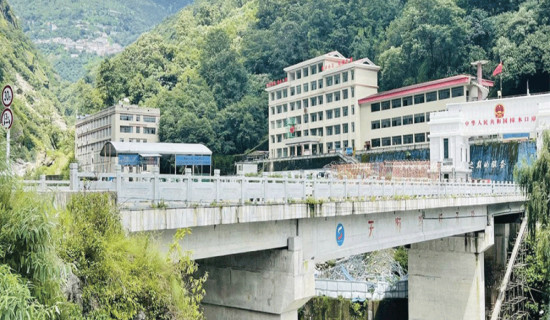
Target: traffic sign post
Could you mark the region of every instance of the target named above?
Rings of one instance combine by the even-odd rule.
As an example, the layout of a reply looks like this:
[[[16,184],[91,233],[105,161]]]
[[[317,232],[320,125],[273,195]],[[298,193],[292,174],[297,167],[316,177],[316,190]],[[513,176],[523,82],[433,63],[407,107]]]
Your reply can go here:
[[[13,113],[10,107],[13,101],[13,91],[10,85],[6,85],[2,91],[2,103],[5,108],[0,116],[0,125],[7,129],[6,144],[6,162],[9,169],[10,162],[9,164],[10,155],[10,130],[13,123],[14,119]]]

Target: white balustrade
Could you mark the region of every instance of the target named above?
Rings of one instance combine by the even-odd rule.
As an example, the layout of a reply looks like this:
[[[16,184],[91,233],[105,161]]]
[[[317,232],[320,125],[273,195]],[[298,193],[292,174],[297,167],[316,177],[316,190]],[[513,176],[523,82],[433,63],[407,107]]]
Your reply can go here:
[[[514,183],[508,182],[476,183],[470,182],[408,181],[391,181],[367,179],[349,179],[339,180],[332,178],[327,179],[314,177],[309,179],[303,178],[271,177],[266,173],[259,177],[231,176],[220,176],[218,169],[213,176],[192,175],[190,170],[186,170],[185,175],[159,174],[158,169],[151,173],[122,173],[119,168],[113,173],[79,173],[76,166],[71,166],[71,181],[46,181],[43,175],[39,181],[24,181],[26,185],[35,187],[40,191],[46,191],[54,188],[75,191],[107,191],[116,192],[119,202],[159,201],[169,201],[191,203],[233,203],[237,204],[304,201],[310,198],[327,201],[338,199],[352,198],[365,200],[374,199],[399,199],[417,197],[462,197],[500,195],[521,195],[521,191]]]

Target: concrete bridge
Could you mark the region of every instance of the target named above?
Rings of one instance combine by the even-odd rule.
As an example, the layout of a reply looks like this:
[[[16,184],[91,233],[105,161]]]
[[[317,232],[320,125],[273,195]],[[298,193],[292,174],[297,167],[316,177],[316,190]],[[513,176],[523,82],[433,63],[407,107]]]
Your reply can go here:
[[[205,288],[207,293],[203,302],[207,319],[297,319],[297,310],[315,294],[314,264],[328,260],[412,243],[409,253],[409,319],[485,319],[484,252],[495,243],[495,219],[523,213],[524,196],[514,184],[417,181],[386,182],[382,181],[260,177],[252,178],[242,177],[167,176],[156,173],[149,175],[124,174],[119,171],[110,175],[79,174],[74,167],[69,185],[71,190],[107,190],[116,192],[119,202],[166,201],[169,205],[144,208],[129,206],[121,210],[122,223],[131,232],[157,232],[163,241],[170,243],[177,228],[189,228],[192,233],[182,240],[182,247],[192,252],[192,256],[209,275]],[[49,188],[44,182],[36,188]]]

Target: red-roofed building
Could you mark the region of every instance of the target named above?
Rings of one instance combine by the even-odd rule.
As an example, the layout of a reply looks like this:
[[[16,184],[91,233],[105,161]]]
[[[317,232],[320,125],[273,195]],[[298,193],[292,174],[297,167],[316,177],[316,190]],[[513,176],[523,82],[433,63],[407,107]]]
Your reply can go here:
[[[450,77],[408,86],[374,94],[363,98],[359,100],[360,109],[361,139],[366,149],[398,149],[402,147],[429,147],[429,129],[428,124],[431,112],[444,111],[448,103],[458,103],[477,100],[477,82],[473,76],[467,75],[458,75]],[[492,87],[494,82],[482,79],[483,91],[488,92],[487,87]]]
[[[445,110],[446,104],[470,101],[477,98],[477,85],[474,77],[467,75],[459,75],[378,93],[378,72],[380,68],[367,58],[359,59],[346,58],[336,50],[285,68],[285,77],[266,84],[269,108],[269,155],[270,159],[319,154],[386,147],[398,148],[421,144],[427,148],[427,137],[429,116],[430,112]],[[487,88],[493,85],[492,81],[483,80],[482,85]],[[488,93],[487,89],[483,87],[482,92]]]

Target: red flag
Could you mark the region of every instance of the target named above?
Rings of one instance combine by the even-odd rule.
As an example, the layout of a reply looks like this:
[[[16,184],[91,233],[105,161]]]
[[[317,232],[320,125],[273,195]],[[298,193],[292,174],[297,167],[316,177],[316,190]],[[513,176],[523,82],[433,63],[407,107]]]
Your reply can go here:
[[[500,62],[493,72],[492,75],[495,76],[503,72],[502,71],[503,66],[502,62]]]

